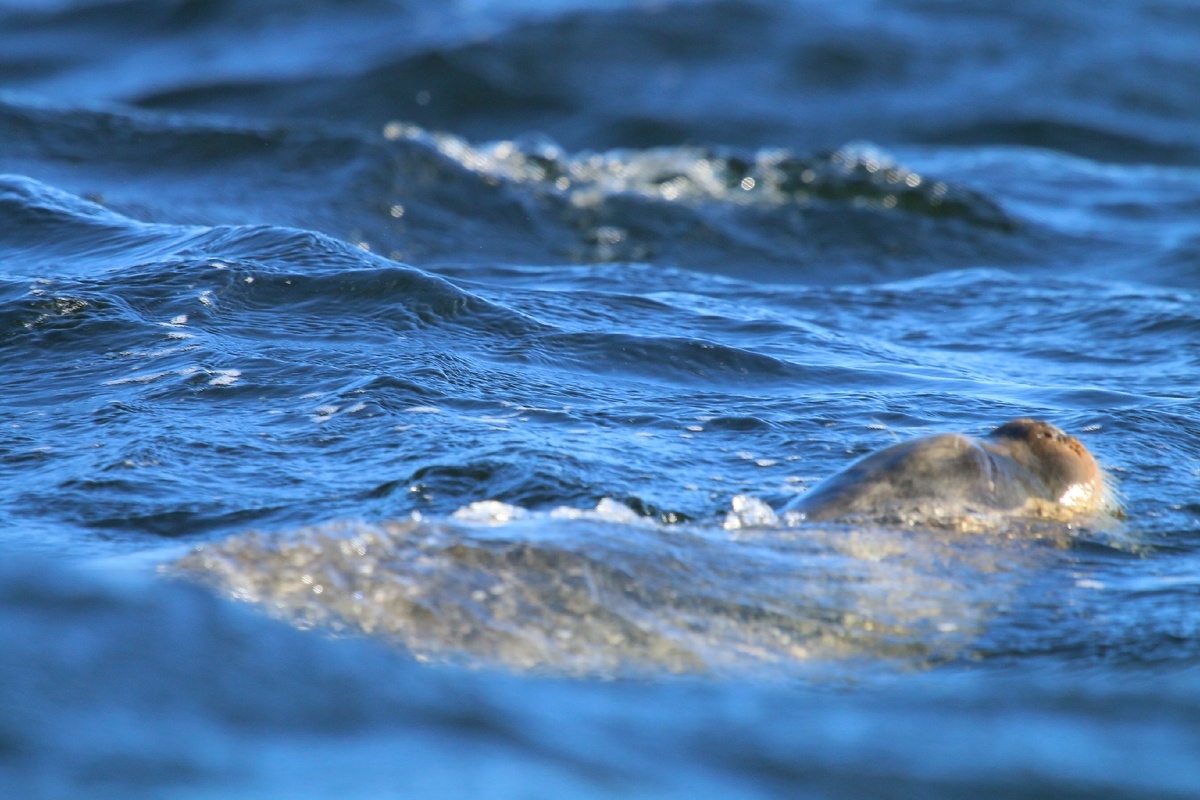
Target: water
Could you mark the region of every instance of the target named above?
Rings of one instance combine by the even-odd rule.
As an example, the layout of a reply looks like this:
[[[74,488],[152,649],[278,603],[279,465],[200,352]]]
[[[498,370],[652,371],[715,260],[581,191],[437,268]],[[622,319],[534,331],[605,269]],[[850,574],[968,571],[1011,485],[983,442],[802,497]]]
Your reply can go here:
[[[64,2],[0,4],[0,360],[3,375],[0,622],[0,795],[19,797],[718,797],[1189,797],[1200,791],[1198,402],[1200,359],[1196,13],[1190,3],[714,3]],[[1044,418],[1081,437],[1116,484],[1125,518],[957,529],[795,524],[771,511],[859,456],[906,438],[944,430],[979,434],[1020,415]]]

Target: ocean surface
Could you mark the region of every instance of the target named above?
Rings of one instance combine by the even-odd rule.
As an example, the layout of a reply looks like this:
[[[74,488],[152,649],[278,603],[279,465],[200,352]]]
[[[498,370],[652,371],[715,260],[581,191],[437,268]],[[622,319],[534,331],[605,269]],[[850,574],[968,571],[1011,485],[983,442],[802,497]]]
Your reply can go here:
[[[1192,0],[908,0],[648,2],[585,0],[8,0],[0,5],[0,790],[3,798],[1189,798],[1200,796],[1200,10]],[[1105,467],[1124,513],[1077,524],[938,526],[796,524],[784,504],[866,453],[915,436],[954,430],[975,435],[1027,415],[1077,434]]]

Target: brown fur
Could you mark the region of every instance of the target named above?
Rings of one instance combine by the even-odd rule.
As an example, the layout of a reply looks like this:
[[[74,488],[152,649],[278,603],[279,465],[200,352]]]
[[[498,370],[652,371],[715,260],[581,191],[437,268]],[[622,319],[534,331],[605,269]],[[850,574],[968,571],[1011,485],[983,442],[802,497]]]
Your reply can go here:
[[[978,512],[1020,513],[1035,506],[1043,513],[1048,506],[1068,514],[1100,511],[1109,500],[1103,474],[1093,457],[1079,440],[1048,423],[1025,418],[1004,424],[982,439],[956,434],[941,434],[901,443],[872,454],[830,478],[790,504],[788,510],[801,512],[808,521],[852,517],[876,517],[900,509],[934,516]]]

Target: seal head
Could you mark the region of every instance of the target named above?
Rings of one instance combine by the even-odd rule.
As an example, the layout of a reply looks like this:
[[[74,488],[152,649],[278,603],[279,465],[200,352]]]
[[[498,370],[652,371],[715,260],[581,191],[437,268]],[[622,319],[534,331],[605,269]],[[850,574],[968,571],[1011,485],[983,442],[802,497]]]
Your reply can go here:
[[[1094,458],[1078,439],[1045,422],[1022,418],[1002,425],[990,434],[985,445],[998,457],[1008,457],[1033,474],[1041,484],[1040,497],[1075,511],[1092,511],[1102,507],[1107,494],[1102,472]]]
[[[1076,438],[1047,423],[1023,418],[1004,424],[982,440],[959,434],[941,434],[901,443],[867,456],[793,501],[786,510],[801,512],[806,520],[815,521],[849,517],[880,517],[899,510],[937,517],[976,512],[1019,513],[1032,510],[1069,514],[1100,510],[1107,496],[1102,472],[1093,457]]]

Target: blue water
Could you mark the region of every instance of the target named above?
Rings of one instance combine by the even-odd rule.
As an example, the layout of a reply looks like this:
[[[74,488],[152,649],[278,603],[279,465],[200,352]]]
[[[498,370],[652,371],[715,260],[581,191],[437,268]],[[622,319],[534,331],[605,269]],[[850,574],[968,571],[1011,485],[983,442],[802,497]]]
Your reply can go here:
[[[0,3],[0,366],[6,402],[0,424],[0,795],[7,797],[1190,797],[1200,793],[1200,402],[1200,115],[1200,15],[1190,2],[900,2],[460,3],[68,0]],[[792,524],[771,512],[861,455],[914,436],[952,430],[978,435],[1021,415],[1043,418],[1079,436],[1110,474],[1124,517],[974,529]]]

